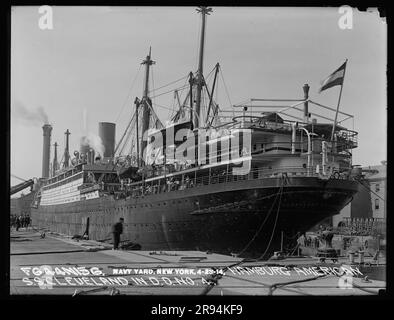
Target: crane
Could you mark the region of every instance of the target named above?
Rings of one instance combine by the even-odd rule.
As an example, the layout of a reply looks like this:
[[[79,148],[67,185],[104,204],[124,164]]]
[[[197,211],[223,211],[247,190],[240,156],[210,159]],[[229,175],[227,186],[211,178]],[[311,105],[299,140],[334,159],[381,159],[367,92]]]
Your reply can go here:
[[[32,186],[35,182],[34,179],[25,180],[16,176],[12,174],[10,175],[14,177],[15,178],[21,180],[22,182],[16,185],[11,187],[10,191],[10,195],[12,195],[27,188]]]

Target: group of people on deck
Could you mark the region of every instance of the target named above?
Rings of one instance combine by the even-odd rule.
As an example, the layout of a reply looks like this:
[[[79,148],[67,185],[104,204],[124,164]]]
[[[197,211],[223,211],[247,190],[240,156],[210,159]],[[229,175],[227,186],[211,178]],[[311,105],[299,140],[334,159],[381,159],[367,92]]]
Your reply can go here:
[[[130,196],[133,197],[137,197],[146,195],[179,190],[183,190],[194,187],[200,184],[205,185],[226,182],[227,173],[225,169],[220,172],[216,172],[203,177],[198,177],[185,175],[181,178],[180,176],[171,176],[158,180],[147,181],[143,183],[140,182],[137,186],[133,180],[129,178],[124,179],[120,179],[120,184],[116,186],[117,185],[106,186],[104,182],[101,182],[101,190],[113,195],[115,195],[116,199],[124,199]],[[231,175],[228,180],[232,180]]]
[[[186,176],[182,183],[180,179],[178,179],[171,177],[168,178],[160,184],[148,184],[136,186],[132,186],[124,180],[121,180],[120,191],[123,191],[124,197],[131,196],[138,196],[150,194],[154,194],[168,191],[183,190],[187,188],[190,188],[194,186],[194,180]]]

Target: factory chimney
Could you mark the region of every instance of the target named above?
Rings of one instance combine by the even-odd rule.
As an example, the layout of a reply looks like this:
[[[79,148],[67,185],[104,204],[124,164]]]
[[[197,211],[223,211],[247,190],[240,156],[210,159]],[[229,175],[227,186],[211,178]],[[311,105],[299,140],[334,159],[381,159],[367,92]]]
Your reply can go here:
[[[304,100],[305,98],[304,107],[304,122],[307,123],[309,122],[309,116],[310,116],[308,108],[308,101],[307,101],[309,98],[309,88],[310,88],[308,84],[304,84],[303,88],[304,94]]]
[[[64,155],[64,166],[66,169],[69,165],[70,154],[69,151],[69,135],[71,134],[67,128],[67,131],[65,132],[66,140]]]
[[[50,152],[51,138],[52,126],[48,124],[44,124],[43,128],[42,126],[43,132],[43,150],[42,171],[42,176],[43,178],[47,178],[49,177],[50,167]]]

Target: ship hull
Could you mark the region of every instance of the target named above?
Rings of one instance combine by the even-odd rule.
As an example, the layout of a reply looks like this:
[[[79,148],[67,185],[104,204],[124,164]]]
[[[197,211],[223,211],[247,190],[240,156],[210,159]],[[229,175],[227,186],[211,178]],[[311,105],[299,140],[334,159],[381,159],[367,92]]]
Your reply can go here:
[[[111,226],[122,216],[125,220],[122,239],[138,243],[143,250],[210,250],[223,253],[241,253],[245,256],[262,256],[267,257],[280,249],[280,240],[282,232],[286,239],[294,238],[295,234],[304,232],[324,219],[339,213],[342,208],[350,202],[357,191],[357,182],[337,179],[324,180],[313,177],[294,177],[285,179],[277,178],[270,178],[197,186],[193,188],[134,198],[116,200],[111,196],[59,205],[41,206],[32,210],[33,225],[63,234],[72,235],[82,235],[89,223],[89,238],[96,240],[111,240]]]

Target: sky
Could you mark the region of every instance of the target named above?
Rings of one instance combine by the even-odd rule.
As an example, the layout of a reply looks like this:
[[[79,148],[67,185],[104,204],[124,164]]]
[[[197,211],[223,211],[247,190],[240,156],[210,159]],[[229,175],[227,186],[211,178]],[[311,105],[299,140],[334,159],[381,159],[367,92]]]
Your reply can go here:
[[[40,13],[38,6],[13,6],[11,16],[11,174],[26,179],[41,176],[42,158],[42,127],[45,115],[53,126],[52,141],[59,144],[58,155],[60,159],[64,150],[64,131],[70,129],[70,151],[78,150],[80,137],[89,132],[97,134],[99,121],[116,122],[117,141],[121,136],[132,114],[134,98],[142,96],[143,70],[140,64],[152,47],[152,58],[157,63],[153,66],[151,87],[156,88],[186,76],[191,71],[197,71],[198,46],[201,18],[194,7],[65,7],[53,6],[53,28],[42,30],[39,26]],[[204,73],[208,74],[219,61],[224,79],[218,86],[218,104],[224,109],[251,98],[303,98],[302,86],[307,82],[310,86],[310,99],[336,109],[340,87],[333,87],[318,94],[319,84],[344,62],[348,60],[340,107],[340,111],[354,115],[354,120],[344,122],[345,126],[358,132],[358,148],[353,151],[353,164],[376,165],[387,158],[387,94],[386,90],[387,38],[387,23],[375,12],[362,12],[352,9],[352,29],[340,29],[338,22],[342,15],[337,8],[214,7],[207,19],[204,59]],[[173,106],[173,94],[153,98],[155,110],[162,121],[169,120]],[[11,186],[21,182],[11,177]]]

